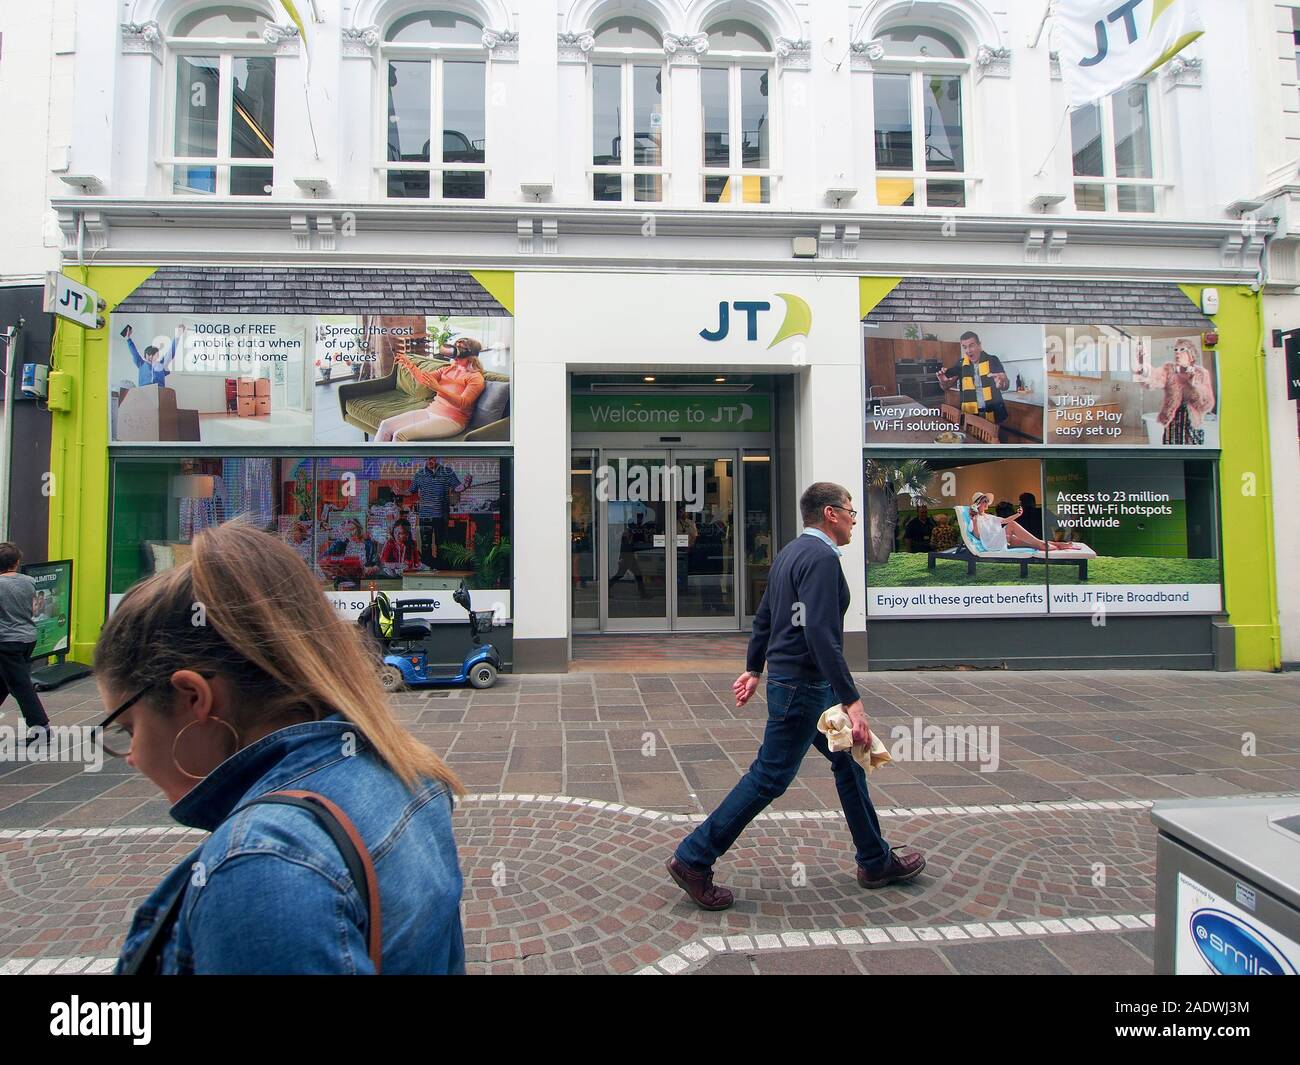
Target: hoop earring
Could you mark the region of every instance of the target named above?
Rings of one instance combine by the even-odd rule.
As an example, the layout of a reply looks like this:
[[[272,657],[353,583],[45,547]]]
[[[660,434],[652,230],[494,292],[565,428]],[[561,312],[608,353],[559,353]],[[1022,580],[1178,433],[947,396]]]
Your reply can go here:
[[[201,723],[195,720],[184,726],[177,734],[174,740],[172,752],[173,756],[173,762],[177,770],[187,777],[194,780],[203,780],[207,774],[196,775],[184,769],[180,764],[177,757],[177,748],[182,737],[188,729]],[[230,731],[236,742],[231,754],[239,749],[239,736],[236,730],[227,722],[213,715],[208,720],[221,724]]]

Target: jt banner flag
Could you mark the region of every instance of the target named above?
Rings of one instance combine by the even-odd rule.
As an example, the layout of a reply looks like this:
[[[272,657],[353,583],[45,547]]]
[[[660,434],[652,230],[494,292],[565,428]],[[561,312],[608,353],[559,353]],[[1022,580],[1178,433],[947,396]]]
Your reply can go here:
[[[1058,0],[1054,18],[1060,30],[1060,54],[1062,74],[1068,88],[1071,107],[1079,107],[1100,99],[1160,67],[1204,32],[1196,0]]]

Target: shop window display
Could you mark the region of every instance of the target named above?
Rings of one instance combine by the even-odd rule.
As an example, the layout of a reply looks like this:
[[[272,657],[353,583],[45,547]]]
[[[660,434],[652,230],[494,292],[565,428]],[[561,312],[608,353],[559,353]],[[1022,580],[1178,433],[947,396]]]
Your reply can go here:
[[[868,614],[877,617],[1058,614],[1217,612],[1222,606],[1214,466],[1211,461],[1152,458],[973,459],[875,458],[866,459]]]
[[[134,582],[187,560],[194,537],[204,529],[237,518],[284,539],[311,568],[324,588],[335,591],[443,589],[463,578],[473,590],[510,588],[510,458],[457,454],[444,457],[239,457],[168,459],[119,458],[114,465],[111,595],[122,594]]]

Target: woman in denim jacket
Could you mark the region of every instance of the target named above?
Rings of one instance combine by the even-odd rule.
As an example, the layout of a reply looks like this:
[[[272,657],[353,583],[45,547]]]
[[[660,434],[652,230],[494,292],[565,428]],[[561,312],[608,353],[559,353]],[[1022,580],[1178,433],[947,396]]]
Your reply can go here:
[[[137,911],[117,968],[126,971],[168,912],[145,970],[166,973],[282,974],[373,973],[367,942],[372,913],[379,911],[383,973],[463,973],[464,951],[459,911],[462,883],[451,825],[452,796],[464,791],[443,761],[399,724],[387,703],[358,632],[335,614],[304,562],[286,544],[235,522],[204,532],[195,540],[192,560],[140,583],[126,595],[104,629],[95,656],[97,684],[111,719],[105,722],[105,744],[150,778],[174,804],[170,814],[180,823],[212,834],[171,872]],[[291,805],[248,803],[282,788],[315,792],[333,802],[353,824],[373,862],[379,895],[367,906],[340,847],[311,812]]]

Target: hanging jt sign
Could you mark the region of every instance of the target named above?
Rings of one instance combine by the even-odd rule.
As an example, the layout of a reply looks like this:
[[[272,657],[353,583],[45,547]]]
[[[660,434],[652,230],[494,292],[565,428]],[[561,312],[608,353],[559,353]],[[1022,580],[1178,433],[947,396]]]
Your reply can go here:
[[[1158,68],[1202,34],[1204,28],[1195,0],[1059,0],[1054,17],[1060,31],[1061,72],[1068,88],[1071,107],[1079,107],[1102,98]]]

